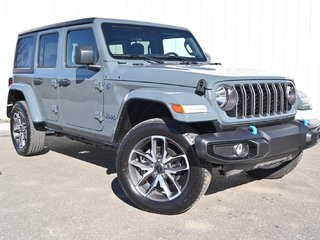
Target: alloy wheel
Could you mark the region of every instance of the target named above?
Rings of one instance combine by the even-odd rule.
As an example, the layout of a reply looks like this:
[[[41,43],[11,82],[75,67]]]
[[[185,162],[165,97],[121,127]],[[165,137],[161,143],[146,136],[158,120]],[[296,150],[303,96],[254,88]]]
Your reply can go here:
[[[132,182],[137,191],[145,197],[151,200],[161,202],[169,201],[174,199],[181,195],[189,181],[190,171],[189,162],[185,151],[174,141],[168,137],[155,135],[155,136],[148,137],[141,140],[137,143],[130,153],[128,161],[129,165],[129,174]]]

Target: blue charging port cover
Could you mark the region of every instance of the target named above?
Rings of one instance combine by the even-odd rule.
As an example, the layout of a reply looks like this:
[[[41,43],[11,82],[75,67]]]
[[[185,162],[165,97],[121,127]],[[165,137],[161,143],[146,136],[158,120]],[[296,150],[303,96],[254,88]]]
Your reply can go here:
[[[251,125],[250,127],[249,125],[249,130],[251,131],[253,135],[257,135],[258,133],[258,131],[256,127]]]

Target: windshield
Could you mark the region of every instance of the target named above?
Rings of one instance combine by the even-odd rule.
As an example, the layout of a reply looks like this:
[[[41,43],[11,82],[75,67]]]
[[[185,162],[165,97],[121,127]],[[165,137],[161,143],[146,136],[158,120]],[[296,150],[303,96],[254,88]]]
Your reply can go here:
[[[190,32],[185,30],[173,29],[160,27],[124,24],[103,23],[102,28],[107,47],[110,53],[114,58],[121,59],[143,59],[140,57],[145,57],[154,58],[167,61],[178,61],[205,62],[206,58],[204,54],[196,40]]]

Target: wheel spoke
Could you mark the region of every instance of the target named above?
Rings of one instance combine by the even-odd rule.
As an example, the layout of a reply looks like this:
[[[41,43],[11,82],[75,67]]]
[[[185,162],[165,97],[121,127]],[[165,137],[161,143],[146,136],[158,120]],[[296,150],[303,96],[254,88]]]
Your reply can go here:
[[[160,175],[158,175],[154,180],[148,189],[145,195],[146,196],[148,196],[156,187],[159,181],[160,177]]]
[[[161,161],[163,162],[167,155],[167,141],[166,137],[160,136],[152,136],[151,139],[151,152],[152,156],[156,161],[158,158],[158,144],[158,140],[161,140],[161,145],[159,145],[162,149],[161,156]]]
[[[179,185],[175,179],[174,176],[171,175],[173,174],[167,173],[166,174],[173,184],[177,190],[178,194],[182,193],[181,192],[180,186]]]
[[[170,174],[174,174],[184,171],[189,170],[189,166],[178,166],[180,167],[169,168],[165,169],[165,172]]]
[[[20,133],[21,131],[21,129],[17,127],[13,127],[13,133]]]
[[[168,143],[166,138],[163,138],[163,143],[162,150],[163,148],[162,157],[162,161],[161,159],[162,163],[163,163],[167,156],[167,151]]]
[[[23,134],[21,131],[19,134],[19,148],[23,148],[24,144],[23,146],[24,139],[23,141]]]
[[[156,136],[152,136],[151,139],[151,154],[153,158],[153,159],[157,159],[157,138]]]
[[[172,192],[169,188],[166,181],[165,180],[160,174],[159,177],[159,182],[160,186],[164,191],[168,199],[171,200],[172,198],[173,193]]]
[[[137,167],[142,170],[144,171],[148,171],[153,170],[153,167],[146,164],[144,164],[136,160],[133,160],[129,161],[129,164],[133,165],[133,166]]]
[[[155,170],[151,169],[149,170],[145,173],[143,174],[141,178],[136,185],[136,188],[140,186],[141,185],[143,185],[154,172],[154,171]]]
[[[157,162],[156,161],[153,157],[147,154],[135,149],[133,149],[133,152],[149,161],[153,163]]]
[[[163,160],[163,164],[165,164],[175,161],[180,158],[184,158],[182,159],[186,160],[185,162],[187,163],[188,162],[187,160],[187,156],[185,154],[181,154],[181,155],[174,156],[170,156],[166,158]]]
[[[20,132],[20,129],[16,129],[16,131],[14,128],[13,133],[14,140],[15,139],[19,138],[20,134],[21,130]]]
[[[13,117],[14,124],[15,128],[20,128],[21,124],[21,120],[19,115],[16,113],[15,113]]]
[[[20,138],[20,134],[18,133],[17,132],[15,136],[14,136],[16,144],[18,145],[16,146],[19,146],[20,149],[20,141],[21,143]]]

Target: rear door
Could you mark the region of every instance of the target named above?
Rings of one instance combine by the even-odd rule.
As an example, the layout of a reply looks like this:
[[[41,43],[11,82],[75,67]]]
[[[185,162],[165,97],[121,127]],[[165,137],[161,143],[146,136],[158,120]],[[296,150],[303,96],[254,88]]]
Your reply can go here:
[[[86,66],[78,65],[75,62],[75,49],[77,45],[90,46],[94,47],[95,62],[97,62],[99,58],[96,41],[93,30],[90,26],[84,27],[75,26],[77,27],[72,27],[66,28],[64,34],[65,38],[64,65],[61,67],[59,81],[59,111],[65,123],[69,125],[94,130],[102,130],[103,128],[103,87],[103,75],[101,72],[97,72],[87,69]]]
[[[62,43],[61,34],[61,30],[56,30],[48,32],[43,32],[38,34],[38,39],[36,59],[36,64],[35,73],[33,79],[33,83],[39,103],[42,105],[42,112],[45,114],[48,121],[57,121],[59,116],[58,105],[58,85],[57,83],[59,75],[58,56],[61,50],[59,42]]]

